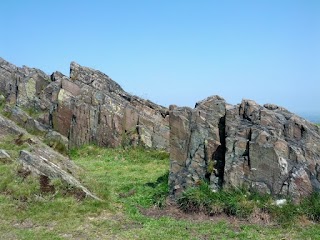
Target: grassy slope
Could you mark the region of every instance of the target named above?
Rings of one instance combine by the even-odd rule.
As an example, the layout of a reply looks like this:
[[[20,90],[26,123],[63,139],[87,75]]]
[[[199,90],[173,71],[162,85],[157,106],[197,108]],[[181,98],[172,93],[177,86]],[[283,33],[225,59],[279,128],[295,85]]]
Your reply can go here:
[[[166,178],[168,171],[168,159],[165,153],[135,149],[124,150],[120,149],[103,149],[91,146],[70,152],[76,163],[85,169],[86,174],[82,176],[84,183],[106,201],[101,203],[90,199],[80,202],[71,197],[64,197],[58,192],[56,196],[49,195],[43,196],[39,193],[37,187],[28,188],[29,181],[16,176],[16,167],[14,163],[0,164],[0,239],[260,239],[316,239],[320,234],[320,229],[318,225],[311,225],[307,227],[296,226],[289,228],[258,226],[243,224],[236,227],[226,222],[175,220],[169,217],[163,217],[156,219],[144,216],[139,212],[138,207],[149,207],[156,203],[161,203],[161,199],[156,197],[167,190]]]

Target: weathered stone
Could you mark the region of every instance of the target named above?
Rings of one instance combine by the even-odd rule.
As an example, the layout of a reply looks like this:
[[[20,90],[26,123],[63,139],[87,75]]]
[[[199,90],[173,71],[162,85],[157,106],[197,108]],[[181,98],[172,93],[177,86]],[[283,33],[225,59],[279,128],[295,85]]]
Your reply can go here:
[[[57,152],[43,143],[35,137],[30,138],[26,130],[20,127],[14,122],[10,120],[5,118],[0,115],[0,140],[9,136],[16,135],[17,139],[26,138],[25,142],[26,142],[28,146],[28,150],[21,150],[19,160],[25,168],[36,174],[40,176],[45,176],[51,179],[55,178],[59,178],[71,185],[79,189],[88,196],[97,199],[99,199],[86,188],[76,179],[81,173],[81,169],[74,164],[71,160]],[[10,156],[6,152],[5,150],[0,150],[0,161],[5,161],[10,160]],[[58,134],[50,133],[53,135],[57,135]],[[17,140],[14,141],[17,143]]]
[[[25,109],[37,110],[38,114],[37,121],[57,131],[68,138],[72,147],[92,143],[104,146],[116,147],[122,144],[136,145],[140,144],[147,147],[169,150],[169,130],[168,109],[126,93],[119,85],[106,75],[94,69],[83,67],[72,61],[70,68],[70,79],[59,72],[54,72],[50,77],[39,70],[27,67],[19,68],[0,58],[0,92],[5,98],[7,103],[14,104]],[[36,122],[30,122],[30,119],[21,119],[15,118],[15,120],[27,122],[29,126],[37,127]]]
[[[217,96],[214,96],[197,103],[195,109],[183,108],[170,108],[169,116],[170,122],[170,149],[171,169],[169,177],[170,192],[174,195],[186,188],[198,184],[200,180],[208,179],[212,188],[217,189],[221,187],[223,174],[224,160],[224,130],[225,100]]]
[[[23,167],[29,170],[34,174],[36,174],[40,176],[45,176],[49,178],[50,179],[61,179],[72,186],[82,190],[86,195],[93,198],[97,200],[101,200],[96,196],[94,195],[77,180],[71,174],[64,170],[56,164],[54,164],[51,160],[44,157],[40,155],[36,155],[29,152],[23,150],[20,153],[19,161],[22,163]]]
[[[169,184],[172,196],[176,196],[187,187],[194,186],[197,181],[208,181],[214,191],[219,187],[230,188],[249,187],[263,193],[270,193],[274,195],[289,195],[296,201],[314,191],[320,191],[320,136],[318,127],[278,106],[269,104],[261,106],[250,100],[244,100],[237,106],[228,105],[217,97],[210,100],[210,98],[197,104],[194,110],[170,106],[170,141],[171,159]]]
[[[244,100],[240,105],[228,110],[226,114],[226,140],[227,144],[224,184],[225,187],[238,187],[243,185],[256,188],[257,184],[263,184],[264,188],[264,192],[269,192],[275,195],[283,194],[291,196],[297,201],[303,196],[319,190],[319,184],[315,177],[318,173],[315,167],[320,161],[319,142],[320,136],[316,126],[278,106],[269,104],[262,107],[252,101]],[[236,147],[239,141],[247,141],[247,146],[246,150],[242,147],[243,151],[237,151]],[[239,177],[236,179],[231,176],[237,173]],[[243,161],[244,157],[248,159],[248,162]],[[245,136],[240,133],[246,132]],[[236,165],[240,169],[235,169]],[[314,179],[312,184],[310,179]]]
[[[27,113],[20,108],[15,106],[16,107],[11,107],[7,105],[6,105],[3,111],[4,111],[9,118],[15,122],[20,126],[24,128],[29,132],[36,134],[44,135],[48,130],[48,127],[44,124],[43,124],[29,116]]]
[[[67,138],[61,134],[55,131],[49,130],[44,137],[45,139],[46,144],[53,148],[54,149],[58,149],[61,151],[67,151],[69,148],[69,142],[68,138]]]

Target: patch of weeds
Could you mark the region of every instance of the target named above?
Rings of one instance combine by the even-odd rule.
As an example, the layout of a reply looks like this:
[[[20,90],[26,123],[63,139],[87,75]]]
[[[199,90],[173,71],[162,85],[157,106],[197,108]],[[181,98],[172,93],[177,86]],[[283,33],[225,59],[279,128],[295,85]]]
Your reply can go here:
[[[67,156],[69,153],[69,151],[67,147],[62,142],[52,139],[48,140],[50,139],[46,139],[45,138],[44,143],[58,152],[62,154]]]
[[[15,135],[6,135],[6,136],[0,139],[0,149],[2,149],[4,150],[14,159],[18,157],[21,150],[26,150],[30,148],[29,144],[28,144],[27,140],[30,139],[29,136],[23,136],[20,138]]]
[[[162,160],[169,159],[169,153],[165,151],[153,150],[149,150],[150,154],[151,157],[157,159]]]
[[[99,147],[95,145],[84,145],[78,148],[74,148],[70,149],[69,154],[70,157],[74,159],[81,157],[82,158],[92,157],[95,156],[100,155],[101,152],[103,152],[102,148]]]
[[[156,181],[156,182],[151,183],[147,183],[146,186],[148,186],[154,189],[154,192],[152,196],[152,203],[156,206],[161,208],[165,207],[166,203],[166,200],[169,194],[169,188],[168,183],[169,171],[162,176],[160,176]]]
[[[303,212],[309,219],[313,221],[320,222],[320,194],[319,192],[315,192],[308,197],[303,200],[301,204],[301,208]]]
[[[5,98],[1,93],[0,96],[0,112],[2,112],[5,106],[6,102]]]
[[[34,119],[38,118],[42,113],[40,110],[35,107],[31,107],[27,108],[25,107],[20,108],[25,112],[31,117]]]
[[[244,190],[231,190],[224,192],[219,192],[224,195],[224,212],[228,215],[236,216],[240,218],[247,218],[253,213],[255,205],[255,203],[249,199],[248,198],[248,192]]]
[[[272,204],[268,206],[268,210],[274,220],[279,224],[285,227],[288,227],[293,225],[297,219],[300,214],[301,216],[301,212],[298,205],[295,205],[292,201],[288,200],[287,199],[287,203],[283,205],[279,206]]]
[[[199,186],[189,188],[183,192],[181,196],[179,197],[177,201],[181,209],[186,212],[206,212],[206,213],[210,212],[210,207],[212,204],[217,198],[214,196],[215,194],[210,188],[208,184],[204,182],[201,182]]]
[[[0,165],[0,193],[11,196],[10,197],[15,200],[27,201],[34,197],[35,194],[39,194],[40,192],[38,178],[32,175],[27,171],[23,170],[22,166],[15,163],[5,165]]]
[[[133,146],[137,141],[138,137],[137,130],[136,128],[133,128],[127,131],[122,133],[121,145],[125,148],[130,148],[130,146]]]
[[[270,215],[276,222],[283,226],[287,227],[294,223],[295,221],[301,213],[301,209],[304,208],[308,211],[309,217],[314,219],[320,216],[320,200],[319,196],[315,196],[304,203],[306,207],[297,206],[291,201],[287,199],[287,203],[281,206],[277,206],[270,195],[265,195],[250,191],[246,189],[231,189],[215,192],[212,191],[207,183],[201,182],[202,183],[198,186],[186,189],[182,194],[178,200],[178,203],[181,209],[186,212],[203,212],[210,215],[224,213],[230,216],[235,216],[239,218],[248,219],[257,211]]]

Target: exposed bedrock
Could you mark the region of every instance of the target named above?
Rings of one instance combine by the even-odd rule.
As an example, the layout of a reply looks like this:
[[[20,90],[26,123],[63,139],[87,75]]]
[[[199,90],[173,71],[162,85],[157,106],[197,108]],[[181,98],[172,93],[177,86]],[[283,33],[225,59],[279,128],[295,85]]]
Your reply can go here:
[[[127,93],[115,82],[102,72],[81,66],[75,62],[71,62],[70,77],[67,77],[57,71],[50,76],[40,70],[24,66],[20,68],[13,65],[0,58],[0,93],[11,107],[16,106],[15,112],[19,112],[19,108],[34,115],[35,124],[42,125],[50,130],[54,130],[68,138],[71,147],[92,143],[102,146],[114,147],[122,145],[140,145],[153,148],[169,150],[169,128],[168,109]],[[34,123],[31,119],[27,121]]]
[[[297,201],[303,196],[309,195],[312,191],[320,191],[320,132],[319,127],[276,105],[268,104],[261,106],[250,100],[244,100],[238,105],[234,106],[226,104],[224,100],[216,95],[196,104],[195,109],[170,107],[170,126],[171,130],[170,143],[171,149],[170,160],[170,176],[169,183],[172,196],[176,197],[185,188],[197,185],[202,180],[208,181],[212,189],[248,187],[263,193],[269,193],[276,196],[281,195],[290,196]]]
[[[170,151],[170,169],[169,182],[171,197],[177,197],[186,187],[195,186],[204,180],[208,182],[212,189],[248,187],[264,193],[289,196],[298,201],[301,197],[320,190],[320,132],[319,127],[276,105],[268,104],[261,106],[250,100],[244,100],[238,105],[229,105],[220,96],[213,96],[197,103],[194,109],[172,105],[169,109],[127,93],[119,85],[102,72],[71,62],[69,78],[56,71],[50,76],[40,70],[24,66],[19,68],[0,58],[0,104],[2,112],[30,132],[37,133],[46,138],[51,138],[53,142],[59,142],[70,147],[80,146],[84,144],[94,144],[111,147],[137,145]],[[7,106],[3,107],[5,101]]]

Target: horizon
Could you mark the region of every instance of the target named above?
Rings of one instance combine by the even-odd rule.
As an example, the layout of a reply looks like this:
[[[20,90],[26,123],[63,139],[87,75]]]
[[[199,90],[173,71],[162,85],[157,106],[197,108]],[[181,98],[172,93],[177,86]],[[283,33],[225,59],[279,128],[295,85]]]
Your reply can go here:
[[[123,1],[112,2],[106,1],[98,1],[92,4],[81,1],[58,1],[52,2],[28,1],[17,4],[12,1],[3,3],[3,11],[0,18],[5,23],[2,33],[6,34],[0,38],[0,57],[17,66],[25,65],[40,69],[48,74],[58,70],[69,77],[69,65],[72,60],[82,65],[98,70],[108,75],[128,92],[167,107],[171,104],[193,107],[196,102],[212,95],[219,95],[232,104],[240,103],[242,99],[251,99],[260,104],[271,103],[281,106],[299,115],[320,115],[319,103],[320,75],[320,2],[316,1],[270,1],[266,2],[244,1],[240,3],[236,1],[220,2],[215,1],[185,2],[173,1],[151,2],[142,0],[137,2]],[[49,14],[57,12],[57,16]]]

